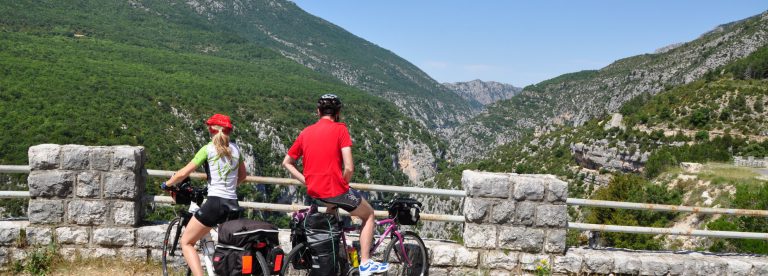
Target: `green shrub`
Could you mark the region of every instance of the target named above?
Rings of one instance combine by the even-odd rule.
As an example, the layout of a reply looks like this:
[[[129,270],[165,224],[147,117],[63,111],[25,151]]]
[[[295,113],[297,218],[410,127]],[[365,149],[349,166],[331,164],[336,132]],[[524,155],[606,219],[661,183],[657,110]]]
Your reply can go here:
[[[709,132],[705,130],[699,130],[695,135],[695,140],[698,141],[708,141],[709,139]]]
[[[634,174],[622,174],[615,176],[607,186],[596,191],[592,199],[601,200],[643,203],[650,203],[679,205],[682,201],[683,191],[678,188],[669,190],[664,186],[654,184]],[[585,208],[585,218],[588,223],[601,224],[635,226],[664,227],[678,215],[673,213],[605,208]],[[655,250],[662,249],[660,241],[653,239],[653,235],[643,235],[623,233],[601,233],[601,241],[607,246],[636,249],[651,249]]]
[[[706,225],[710,230],[751,232],[768,233],[768,221],[764,217],[742,216],[724,216]],[[764,182],[757,186],[744,184],[738,186],[730,207],[732,208],[762,210],[768,209],[768,183]],[[746,239],[717,239],[709,249],[715,252],[745,252],[759,254],[768,254],[768,241],[764,240]]]

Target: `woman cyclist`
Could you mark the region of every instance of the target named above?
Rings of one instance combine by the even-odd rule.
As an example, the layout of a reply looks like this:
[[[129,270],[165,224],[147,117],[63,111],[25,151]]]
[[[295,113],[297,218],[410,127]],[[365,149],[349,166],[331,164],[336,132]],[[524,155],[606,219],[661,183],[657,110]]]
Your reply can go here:
[[[238,147],[229,141],[229,136],[233,128],[229,116],[219,114],[215,114],[206,121],[209,132],[213,137],[211,142],[201,148],[192,160],[187,165],[177,172],[167,181],[161,184],[161,189],[166,190],[181,182],[199,167],[207,161],[210,171],[207,200],[195,214],[186,227],[181,238],[181,246],[184,258],[194,275],[203,275],[203,270],[194,245],[215,226],[225,221],[231,209],[238,206],[236,188],[246,177],[246,171],[241,153]]]
[[[330,94],[325,94],[317,102],[317,113],[320,118],[316,123],[305,128],[299,135],[289,150],[283,161],[283,165],[291,174],[295,178],[306,185],[308,196],[323,202],[331,209],[337,206],[347,211],[353,216],[359,217],[362,221],[362,227],[360,235],[361,255],[361,262],[359,270],[361,276],[388,271],[388,264],[376,262],[370,259],[370,249],[372,245],[374,225],[374,212],[368,202],[355,191],[349,188],[349,182],[352,177],[354,167],[352,157],[352,142],[346,124],[338,122],[342,103],[336,95]],[[303,173],[299,172],[296,166],[296,161],[303,157]]]

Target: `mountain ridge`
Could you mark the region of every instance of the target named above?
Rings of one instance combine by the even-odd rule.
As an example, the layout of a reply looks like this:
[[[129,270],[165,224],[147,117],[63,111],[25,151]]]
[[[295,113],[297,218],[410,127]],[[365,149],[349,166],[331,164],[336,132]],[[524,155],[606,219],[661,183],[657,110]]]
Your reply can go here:
[[[454,162],[462,163],[487,153],[488,150],[522,137],[528,133],[549,131],[553,125],[579,125],[594,117],[614,112],[624,103],[642,93],[656,94],[664,90],[666,86],[689,83],[702,76],[708,71],[745,56],[768,43],[768,13],[762,13],[752,17],[719,26],[716,30],[705,33],[699,38],[659,54],[643,54],[618,60],[599,70],[590,70],[566,74],[543,82],[525,87],[520,94],[508,100],[500,101],[487,107],[485,111],[453,130],[454,134],[449,142]]]
[[[523,88],[513,86],[515,85],[492,81],[483,81],[479,79],[465,82],[441,83],[443,85],[468,101],[474,106],[485,106],[501,100],[508,99],[518,94]]]
[[[294,3],[286,0],[213,1],[199,1],[193,0],[185,3],[194,7],[199,14],[207,17],[210,21],[230,29],[242,37],[277,51],[284,56],[315,71],[331,75],[347,84],[388,100],[398,106],[403,113],[416,120],[432,130],[454,127],[466,120],[476,111],[470,104],[450,90],[445,88],[417,67],[388,50],[380,47],[341,28],[332,23],[304,11]]]

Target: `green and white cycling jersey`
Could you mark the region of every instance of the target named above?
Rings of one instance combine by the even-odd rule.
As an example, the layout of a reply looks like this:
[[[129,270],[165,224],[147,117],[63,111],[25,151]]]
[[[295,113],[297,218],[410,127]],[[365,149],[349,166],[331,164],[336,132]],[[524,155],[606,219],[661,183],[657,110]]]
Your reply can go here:
[[[224,156],[219,157],[213,144],[209,143],[201,148],[193,158],[193,162],[199,166],[207,160],[210,168],[210,178],[208,189],[208,196],[212,196],[229,199],[237,199],[236,191],[238,170],[240,164],[244,162],[239,149],[234,143],[229,143],[229,148],[232,154],[231,161]]]

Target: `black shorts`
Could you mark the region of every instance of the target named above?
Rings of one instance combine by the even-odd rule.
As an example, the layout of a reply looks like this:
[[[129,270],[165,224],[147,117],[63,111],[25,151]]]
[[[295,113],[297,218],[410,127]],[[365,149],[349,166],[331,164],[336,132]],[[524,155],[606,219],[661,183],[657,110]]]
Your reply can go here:
[[[204,225],[208,227],[213,227],[228,220],[230,215],[231,210],[239,208],[239,205],[236,199],[228,199],[212,196],[208,196],[206,202],[201,206],[199,210],[195,212],[194,217]]]
[[[347,211],[347,212],[351,212],[357,208],[362,201],[362,197],[356,190],[350,189],[345,193],[335,197],[325,198],[317,198],[316,200],[326,203],[335,205]]]

